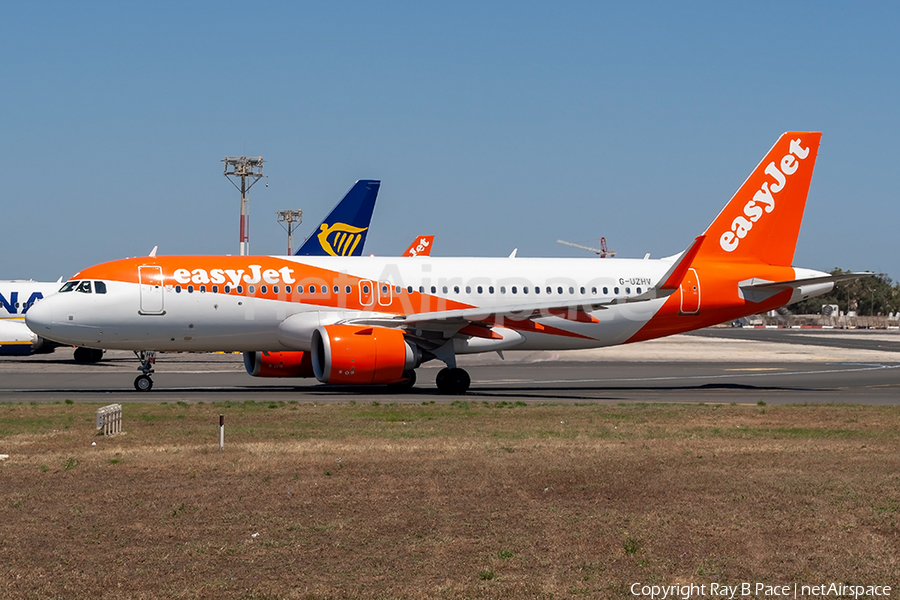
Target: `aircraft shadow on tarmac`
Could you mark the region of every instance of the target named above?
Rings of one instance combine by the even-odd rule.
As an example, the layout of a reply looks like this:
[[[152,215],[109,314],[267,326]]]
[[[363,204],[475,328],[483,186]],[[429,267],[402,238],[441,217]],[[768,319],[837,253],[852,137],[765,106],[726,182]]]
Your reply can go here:
[[[635,394],[646,393],[731,391],[738,395],[768,392],[832,392],[832,388],[816,388],[728,383],[706,383],[693,385],[623,386],[576,386],[562,385],[540,388],[525,385],[479,388],[476,384],[464,395],[449,395],[440,393],[436,388],[425,387],[399,392],[383,386],[327,386],[323,385],[301,386],[258,386],[211,388],[158,388],[159,392],[177,393],[189,397],[195,395],[223,392],[231,393],[242,392],[263,397],[275,394],[293,393],[302,394],[305,400],[312,398],[372,401],[390,398],[399,402],[424,398],[447,401],[483,401],[487,399],[539,401],[579,401],[636,400]],[[107,390],[107,392],[133,394],[131,390]],[[153,401],[154,392],[146,396],[147,401]],[[685,401],[682,396],[672,401]],[[703,401],[701,396],[690,401]],[[138,394],[142,400],[146,397],[142,394]],[[77,393],[86,390],[72,390]]]

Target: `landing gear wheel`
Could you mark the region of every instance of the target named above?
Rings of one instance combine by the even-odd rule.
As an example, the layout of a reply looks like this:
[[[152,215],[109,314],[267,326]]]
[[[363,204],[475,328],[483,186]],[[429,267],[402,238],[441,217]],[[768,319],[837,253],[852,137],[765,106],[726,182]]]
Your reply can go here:
[[[438,374],[435,381],[439,392],[443,394],[454,395],[461,395],[465,394],[469,387],[471,382],[469,375],[464,369],[458,368],[443,368]]]
[[[417,377],[415,370],[404,371],[403,375],[404,379],[399,382],[393,383],[388,385],[388,388],[395,391],[408,391],[415,385]]]
[[[153,384],[152,380],[149,375],[140,375],[134,379],[134,386],[137,391],[145,392],[149,392],[152,388]]]

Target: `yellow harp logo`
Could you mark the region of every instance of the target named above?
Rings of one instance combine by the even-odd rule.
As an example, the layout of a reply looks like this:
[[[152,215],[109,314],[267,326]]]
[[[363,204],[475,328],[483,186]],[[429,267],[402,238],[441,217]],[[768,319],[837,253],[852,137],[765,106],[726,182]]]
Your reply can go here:
[[[320,225],[321,230],[317,235],[319,242],[327,254],[334,256],[350,256],[362,238],[362,232],[365,232],[368,228],[361,228],[352,226],[342,223],[336,223],[330,226],[325,224]],[[329,242],[329,235],[331,238]]]

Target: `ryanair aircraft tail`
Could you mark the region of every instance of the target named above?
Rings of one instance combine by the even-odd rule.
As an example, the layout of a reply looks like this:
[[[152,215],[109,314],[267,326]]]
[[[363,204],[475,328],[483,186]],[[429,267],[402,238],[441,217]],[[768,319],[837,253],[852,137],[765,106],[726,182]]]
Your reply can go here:
[[[354,185],[314,231],[309,236],[295,254],[309,256],[362,256],[366,236],[373,212],[380,184],[379,180],[359,180]]]

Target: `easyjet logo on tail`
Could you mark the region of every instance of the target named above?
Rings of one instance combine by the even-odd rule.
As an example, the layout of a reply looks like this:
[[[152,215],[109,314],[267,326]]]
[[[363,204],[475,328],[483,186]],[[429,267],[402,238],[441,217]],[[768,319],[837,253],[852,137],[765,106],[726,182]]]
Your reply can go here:
[[[784,187],[788,178],[798,170],[801,161],[807,158],[810,152],[809,147],[802,148],[800,138],[790,141],[789,153],[782,157],[778,166],[775,161],[769,163],[764,172],[775,181],[765,181],[749,202],[744,206],[743,214],[736,217],[731,223],[730,230],[723,233],[720,238],[720,247],[727,252],[732,252],[737,249],[742,239],[746,237],[753,228],[754,224],[765,214],[771,213],[775,210],[776,202],[776,196]]]
[[[355,248],[362,239],[362,232],[366,231],[369,227],[356,227],[343,223],[336,223],[330,226],[323,223],[319,226],[321,230],[317,235],[319,242],[326,253],[332,256],[350,256]],[[331,240],[327,239],[334,233]]]

